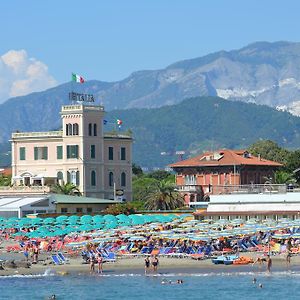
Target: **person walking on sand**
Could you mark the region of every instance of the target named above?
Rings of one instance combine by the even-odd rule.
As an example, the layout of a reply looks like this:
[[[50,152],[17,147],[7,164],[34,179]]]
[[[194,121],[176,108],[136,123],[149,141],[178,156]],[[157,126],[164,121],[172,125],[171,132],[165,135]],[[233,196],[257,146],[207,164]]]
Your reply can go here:
[[[149,257],[146,257],[145,260],[145,273],[146,275],[148,271],[150,266],[150,262]]]
[[[272,258],[271,260],[270,255],[268,255],[267,258],[267,270],[270,274],[271,270],[272,264]]]

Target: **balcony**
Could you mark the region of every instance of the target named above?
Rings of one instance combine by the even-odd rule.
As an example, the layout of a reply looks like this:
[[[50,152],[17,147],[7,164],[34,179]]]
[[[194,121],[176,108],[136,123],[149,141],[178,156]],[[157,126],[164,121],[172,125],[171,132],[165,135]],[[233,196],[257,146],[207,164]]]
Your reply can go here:
[[[287,186],[284,184],[252,184],[248,185],[219,185],[211,186],[211,194],[216,194],[214,195],[221,194],[279,194],[283,194],[287,192]]]
[[[22,138],[43,138],[47,137],[47,138],[51,137],[56,138],[61,138],[63,133],[62,131],[50,131],[46,132],[22,132],[12,133],[12,137],[13,139]]]
[[[202,186],[200,185],[179,185],[181,186],[177,186],[177,190],[180,192],[201,192],[202,190]]]
[[[48,186],[15,186],[11,187],[5,186],[1,186],[0,189],[0,195],[3,196],[25,195],[40,195],[45,194],[50,192],[50,187]]]

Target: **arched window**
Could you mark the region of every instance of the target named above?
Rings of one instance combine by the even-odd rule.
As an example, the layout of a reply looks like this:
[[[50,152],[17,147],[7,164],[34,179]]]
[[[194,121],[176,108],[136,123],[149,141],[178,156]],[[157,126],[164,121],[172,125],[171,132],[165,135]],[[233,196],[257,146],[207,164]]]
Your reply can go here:
[[[70,134],[71,136],[73,131],[72,128],[72,124],[67,124],[66,127],[66,135],[70,136]]]
[[[97,136],[97,124],[93,124],[93,135],[96,136]]]
[[[93,124],[89,123],[88,128],[88,135],[91,136],[92,136],[92,125]]]
[[[72,125],[70,124],[66,124],[66,134],[67,136],[72,135]]]
[[[73,126],[73,135],[79,135],[79,125],[76,123],[74,123]]]
[[[114,184],[114,177],[113,172],[109,172],[109,185],[111,188]]]
[[[121,174],[121,186],[124,187],[126,186],[126,174],[127,173],[123,172]]]
[[[63,180],[63,174],[60,170],[58,173],[57,171],[57,180]]]
[[[96,173],[93,169],[91,172],[91,186],[96,186]]]

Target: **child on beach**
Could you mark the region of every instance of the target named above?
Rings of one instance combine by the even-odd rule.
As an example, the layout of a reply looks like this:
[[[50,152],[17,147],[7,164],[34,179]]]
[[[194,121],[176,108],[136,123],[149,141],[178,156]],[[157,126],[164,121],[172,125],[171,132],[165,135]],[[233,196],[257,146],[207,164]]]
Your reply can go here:
[[[98,265],[98,274],[101,273],[102,275],[103,271],[103,259],[101,255],[101,254],[98,253],[96,256],[97,261]]]
[[[146,257],[145,260],[145,275],[148,271],[150,266],[150,262],[149,257]]]

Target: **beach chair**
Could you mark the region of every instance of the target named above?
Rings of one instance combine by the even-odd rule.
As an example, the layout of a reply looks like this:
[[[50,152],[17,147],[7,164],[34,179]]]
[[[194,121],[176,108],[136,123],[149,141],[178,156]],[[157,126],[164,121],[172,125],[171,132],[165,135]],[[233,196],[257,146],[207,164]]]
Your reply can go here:
[[[110,252],[106,255],[102,255],[102,258],[103,256],[105,262],[114,262],[116,261],[116,257],[115,253],[111,252]]]
[[[62,263],[62,262],[58,256],[56,255],[51,255],[52,260],[55,265],[61,265]]]
[[[68,264],[70,263],[68,259],[60,252],[57,254],[58,258],[63,262],[61,263]]]

